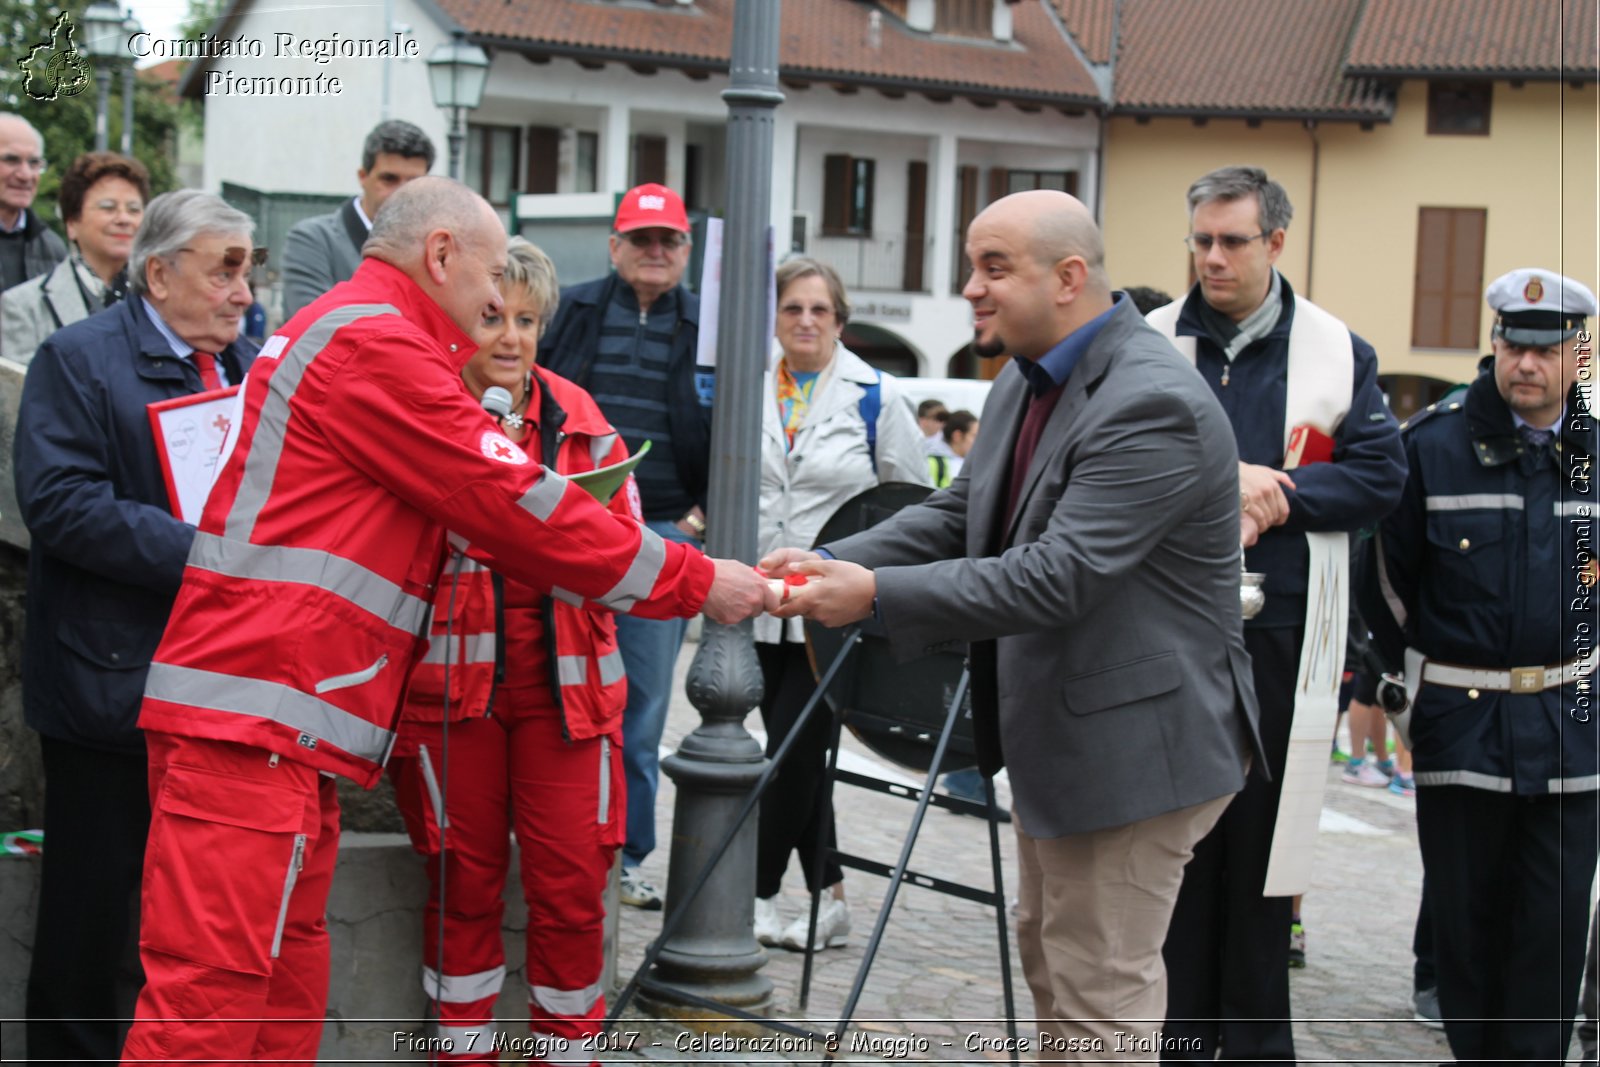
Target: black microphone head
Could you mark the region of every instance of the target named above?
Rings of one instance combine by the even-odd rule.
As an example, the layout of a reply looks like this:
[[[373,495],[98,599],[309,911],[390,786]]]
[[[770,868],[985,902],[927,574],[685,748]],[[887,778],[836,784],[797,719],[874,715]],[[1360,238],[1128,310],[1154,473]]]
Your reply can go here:
[[[513,404],[512,397],[508,390],[501,387],[491,386],[484,391],[481,400],[481,406],[497,419],[503,419],[511,413]]]

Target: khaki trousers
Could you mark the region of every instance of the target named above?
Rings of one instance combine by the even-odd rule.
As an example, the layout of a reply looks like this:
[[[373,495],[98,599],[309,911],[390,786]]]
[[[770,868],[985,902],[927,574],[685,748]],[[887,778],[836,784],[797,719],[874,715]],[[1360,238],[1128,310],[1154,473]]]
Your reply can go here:
[[[1151,1061],[1160,1057],[1160,1030],[1166,1014],[1166,974],[1161,952],[1184,871],[1195,844],[1212,828],[1233,796],[1229,795],[1126,825],[1058,838],[1032,838],[1016,823],[1019,868],[1018,941],[1022,967],[1033,996],[1039,1030],[1037,1048],[1040,1061]]]

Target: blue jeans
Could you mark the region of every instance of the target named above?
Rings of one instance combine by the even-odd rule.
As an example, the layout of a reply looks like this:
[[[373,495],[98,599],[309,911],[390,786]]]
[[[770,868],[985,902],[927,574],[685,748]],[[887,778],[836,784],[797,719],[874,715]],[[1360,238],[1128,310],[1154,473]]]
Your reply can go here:
[[[623,762],[627,792],[626,840],[623,850],[623,867],[638,867],[656,846],[655,807],[659,776],[659,749],[671,697],[675,664],[687,631],[688,619],[653,620],[617,615],[617,638],[628,679],[628,695],[623,717]],[[673,521],[647,521],[648,528],[666,539],[696,545],[695,539],[678,529]]]

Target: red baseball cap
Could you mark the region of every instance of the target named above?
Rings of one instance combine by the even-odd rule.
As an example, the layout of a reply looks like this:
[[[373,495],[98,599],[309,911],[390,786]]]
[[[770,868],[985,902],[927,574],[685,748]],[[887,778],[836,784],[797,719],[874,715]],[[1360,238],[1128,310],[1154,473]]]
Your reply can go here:
[[[689,234],[690,228],[685,207],[680,196],[665,186],[653,182],[630,189],[623,197],[615,217],[614,232],[621,234],[644,228],[659,227]]]

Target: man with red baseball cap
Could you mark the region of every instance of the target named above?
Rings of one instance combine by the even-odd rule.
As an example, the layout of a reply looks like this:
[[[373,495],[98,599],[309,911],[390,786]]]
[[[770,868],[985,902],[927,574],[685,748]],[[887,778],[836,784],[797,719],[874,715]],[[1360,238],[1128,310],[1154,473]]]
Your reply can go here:
[[[624,440],[634,448],[649,440],[653,447],[635,471],[647,526],[665,538],[698,544],[705,534],[713,378],[710,368],[697,368],[699,298],[680,283],[691,253],[690,225],[682,197],[666,186],[650,182],[629,190],[621,199],[608,245],[614,274],[562,290],[558,312],[543,336],[538,363],[588,389]],[[655,800],[659,777],[658,752],[671,692],[674,666],[687,628],[682,620],[651,621],[619,617],[617,635],[629,682],[623,727],[627,809],[621,900],[650,911],[662,908],[661,893],[640,873],[640,865],[655,846]]]

